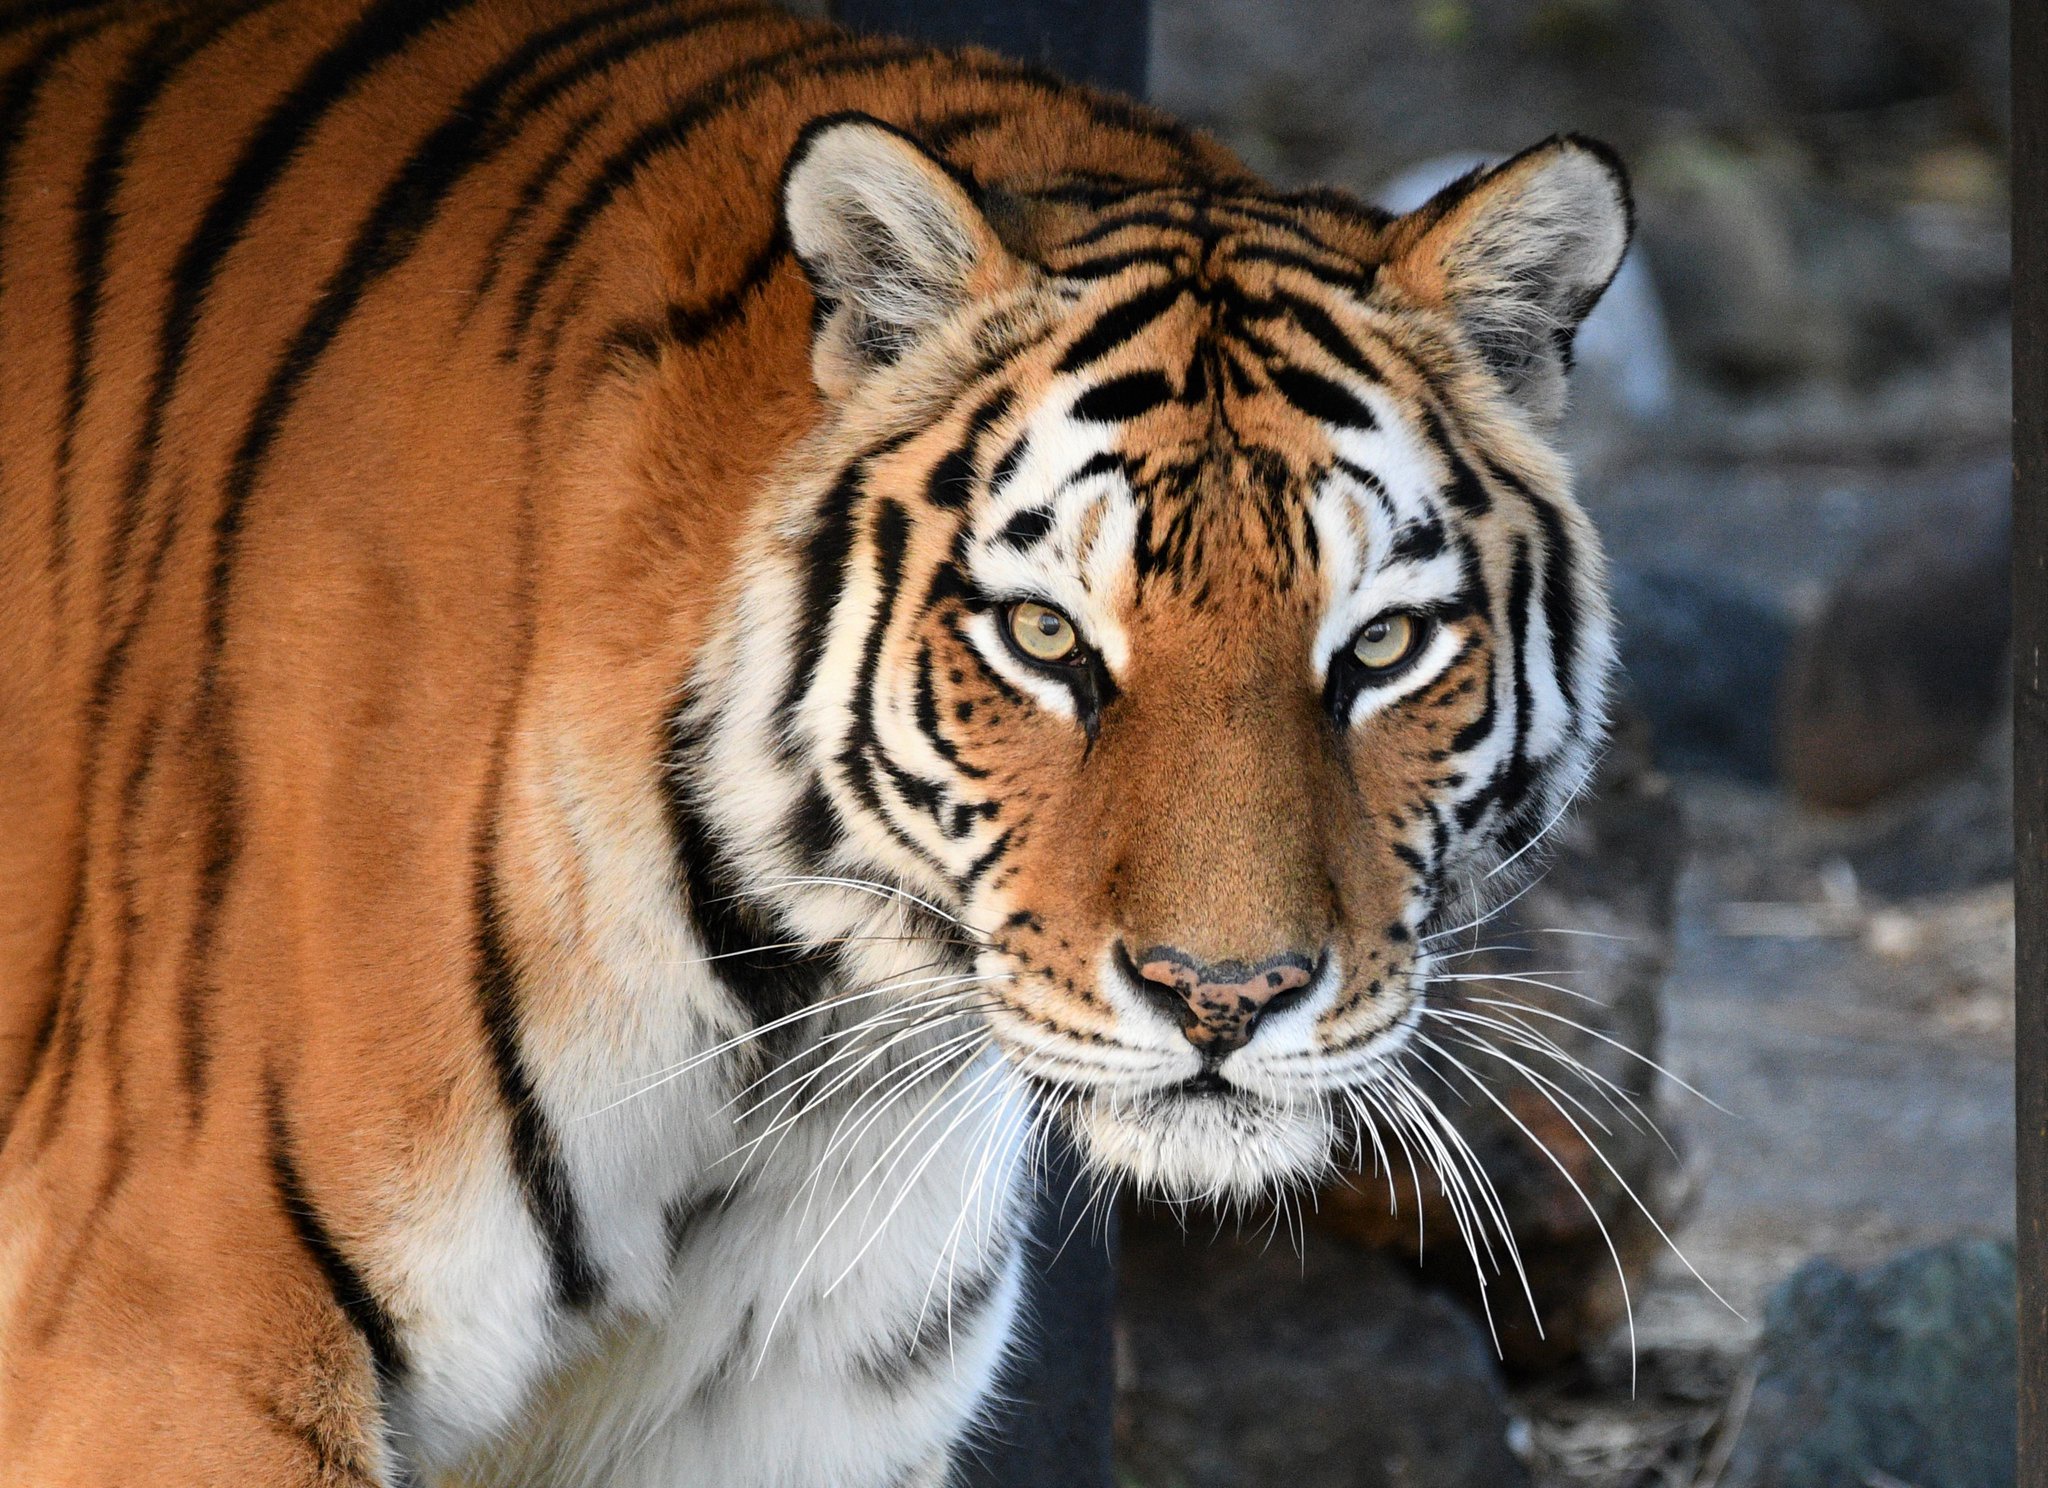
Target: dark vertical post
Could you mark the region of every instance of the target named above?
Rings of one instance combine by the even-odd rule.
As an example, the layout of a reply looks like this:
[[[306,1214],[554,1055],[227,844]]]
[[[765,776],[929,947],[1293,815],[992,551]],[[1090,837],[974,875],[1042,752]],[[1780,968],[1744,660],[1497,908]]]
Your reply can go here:
[[[2048,1484],[2048,80],[2040,63],[2048,54],[2048,4],[2024,0],[2013,5],[2014,169],[2014,585],[2017,998],[2016,1047],[2020,1389],[2019,1484]]]
[[[960,1488],[1110,1488],[1113,1388],[1114,1218],[1106,1232],[1099,1217],[1081,1218],[1077,1158],[1057,1143],[1031,1235],[1031,1272],[1026,1305],[1032,1324],[1002,1391],[1008,1402],[955,1475]],[[859,30],[916,37],[940,45],[979,44],[1085,83],[1138,95],[1145,91],[1151,0],[834,0],[833,19]]]

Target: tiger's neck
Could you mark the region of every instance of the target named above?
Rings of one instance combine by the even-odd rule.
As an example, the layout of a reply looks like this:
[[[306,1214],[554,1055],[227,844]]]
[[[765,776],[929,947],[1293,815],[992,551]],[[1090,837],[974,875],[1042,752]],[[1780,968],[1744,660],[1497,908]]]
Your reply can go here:
[[[849,1378],[943,1310],[987,1351],[977,1370],[921,1374],[914,1388],[977,1397],[994,1367],[1014,1299],[1015,1234],[1032,1124],[1029,1096],[991,1053],[972,1006],[977,979],[966,933],[879,863],[825,844],[817,828],[818,769],[785,729],[793,670],[803,650],[794,575],[764,558],[772,513],[760,510],[748,584],[705,640],[683,687],[663,690],[656,744],[557,725],[539,688],[509,749],[506,827],[497,866],[503,965],[517,1013],[491,1078],[527,1115],[512,1120],[509,1150],[473,1149],[435,1184],[434,1215],[460,1190],[465,1209],[503,1214],[488,1245],[443,1243],[464,1227],[435,1221],[403,1233],[391,1257],[415,1308],[412,1372],[396,1424],[426,1462],[460,1463],[481,1449],[498,1465],[560,1464],[565,1431],[594,1483],[624,1471],[589,1423],[629,1398],[688,1438],[710,1431],[698,1393],[743,1355],[750,1370],[837,1350]]]

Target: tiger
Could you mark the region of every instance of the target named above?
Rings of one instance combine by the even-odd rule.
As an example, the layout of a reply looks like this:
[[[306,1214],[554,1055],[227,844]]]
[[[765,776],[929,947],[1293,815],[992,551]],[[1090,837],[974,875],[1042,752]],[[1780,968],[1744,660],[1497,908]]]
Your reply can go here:
[[[1316,1181],[1359,1134],[1360,1092],[1411,1036],[1443,926],[1545,839],[1599,752],[1614,644],[1600,545],[1557,448],[1573,333],[1616,271],[1632,231],[1625,171],[1604,145],[1556,135],[1395,217],[1336,190],[1269,187],[1215,140],[1144,106],[975,49],[947,51],[718,0],[25,0],[0,17],[0,1305],[0,1481],[10,1485],[941,1485],[996,1404],[1021,1331],[1024,1236],[1055,1136],[1100,1180],[1225,1204]]]

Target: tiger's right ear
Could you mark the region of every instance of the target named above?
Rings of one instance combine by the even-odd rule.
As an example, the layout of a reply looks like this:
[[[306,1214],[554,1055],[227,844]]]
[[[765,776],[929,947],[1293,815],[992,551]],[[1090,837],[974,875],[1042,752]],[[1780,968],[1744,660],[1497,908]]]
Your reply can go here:
[[[785,168],[781,198],[789,239],[819,301],[812,360],[816,382],[827,395],[839,396],[977,298],[995,292],[1022,272],[962,183],[910,137],[870,116],[848,113],[814,121],[799,138]]]

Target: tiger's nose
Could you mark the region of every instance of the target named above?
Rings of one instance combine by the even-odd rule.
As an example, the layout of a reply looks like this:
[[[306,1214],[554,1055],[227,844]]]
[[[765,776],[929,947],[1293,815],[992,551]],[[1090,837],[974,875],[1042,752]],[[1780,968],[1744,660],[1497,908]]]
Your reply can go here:
[[[1115,953],[1136,990],[1177,1022],[1188,1041],[1210,1061],[1218,1060],[1249,1042],[1258,1024],[1266,1017],[1298,1003],[1316,979],[1325,958],[1290,951],[1254,963],[1236,960],[1206,963],[1172,947],[1158,944],[1133,956],[1119,942]]]

